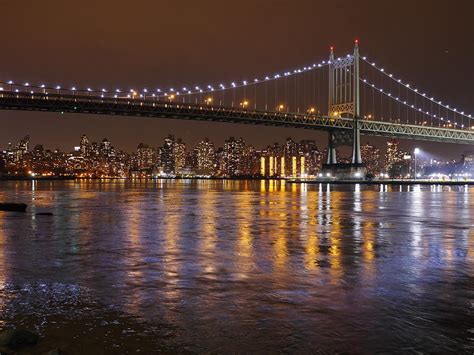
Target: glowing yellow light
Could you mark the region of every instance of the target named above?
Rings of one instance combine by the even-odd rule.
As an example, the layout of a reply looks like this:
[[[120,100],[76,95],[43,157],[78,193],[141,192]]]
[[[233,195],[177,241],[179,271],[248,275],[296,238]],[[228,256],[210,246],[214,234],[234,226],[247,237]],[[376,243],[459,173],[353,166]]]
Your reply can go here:
[[[317,111],[316,110],[314,107],[312,107],[308,109],[308,113],[313,114]]]
[[[247,100],[245,100],[241,102],[240,105],[244,108],[248,107],[249,103],[249,101]]]
[[[277,107],[278,111],[281,111],[286,107],[282,104],[281,104]]]

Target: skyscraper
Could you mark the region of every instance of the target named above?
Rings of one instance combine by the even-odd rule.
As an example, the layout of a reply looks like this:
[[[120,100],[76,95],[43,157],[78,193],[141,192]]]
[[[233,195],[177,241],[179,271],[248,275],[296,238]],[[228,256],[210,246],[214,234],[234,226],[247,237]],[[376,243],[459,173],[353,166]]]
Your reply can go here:
[[[165,139],[163,145],[160,150],[161,164],[163,172],[167,174],[175,174],[175,156],[174,149],[175,139],[173,135],[168,135]]]
[[[234,137],[230,137],[229,139],[225,141],[224,148],[224,166],[223,171],[225,176],[232,177],[239,176],[243,175],[242,162],[242,157],[244,152],[245,142],[242,138],[236,140]]]
[[[200,142],[198,144],[195,149],[196,157],[196,174],[201,175],[213,175],[215,172],[216,161],[215,160],[215,151],[214,144],[206,137]]]
[[[83,157],[87,157],[89,153],[90,147],[90,145],[88,137],[84,134],[83,134],[80,141],[80,152],[82,156]]]
[[[154,165],[154,150],[146,144],[142,143],[140,143],[137,148],[136,157],[136,168],[139,170],[149,170],[153,169]]]
[[[23,160],[24,155],[28,153],[29,149],[30,138],[29,134],[22,139],[18,141],[16,146],[15,147],[13,152],[14,154],[14,162],[19,162]]]
[[[186,159],[186,145],[182,140],[180,137],[174,144],[175,169],[175,174],[181,174],[183,171],[185,167]]]

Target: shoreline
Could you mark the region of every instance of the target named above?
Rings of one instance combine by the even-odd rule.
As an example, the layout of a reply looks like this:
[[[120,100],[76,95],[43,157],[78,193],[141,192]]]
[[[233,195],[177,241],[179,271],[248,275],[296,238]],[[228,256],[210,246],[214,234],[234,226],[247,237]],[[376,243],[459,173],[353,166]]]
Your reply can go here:
[[[474,185],[474,180],[466,181],[441,181],[433,180],[435,181],[427,180],[301,180],[297,179],[295,180],[287,180],[287,183],[302,184],[323,184],[346,185],[355,185],[359,184],[366,185],[448,185],[446,186]]]
[[[470,185],[474,185],[474,180],[458,181],[422,180],[399,180],[395,179],[387,180],[308,180],[295,179],[275,178],[261,177],[263,178],[249,177],[237,177],[233,178],[217,177],[170,177],[148,178],[127,178],[109,177],[99,178],[87,177],[89,178],[67,176],[61,177],[10,177],[2,176],[0,181],[69,181],[118,181],[147,181],[170,180],[189,180],[230,181],[283,181],[289,184],[322,184],[345,185],[354,185],[358,184],[367,185],[444,185],[449,186]]]

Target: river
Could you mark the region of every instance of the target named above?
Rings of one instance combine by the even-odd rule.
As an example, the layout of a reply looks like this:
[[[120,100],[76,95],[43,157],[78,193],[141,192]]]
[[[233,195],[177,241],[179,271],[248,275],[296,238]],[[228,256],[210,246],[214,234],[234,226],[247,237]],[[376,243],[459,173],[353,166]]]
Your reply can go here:
[[[272,353],[276,352],[309,353],[418,353],[474,353],[474,186],[375,186],[312,184],[286,184],[281,181],[168,180],[146,181],[96,181],[0,181],[0,201],[28,203],[27,213],[0,212],[0,326],[18,324],[36,329],[42,336],[43,349],[60,346],[73,353],[153,352]],[[38,212],[52,212],[49,217]]]

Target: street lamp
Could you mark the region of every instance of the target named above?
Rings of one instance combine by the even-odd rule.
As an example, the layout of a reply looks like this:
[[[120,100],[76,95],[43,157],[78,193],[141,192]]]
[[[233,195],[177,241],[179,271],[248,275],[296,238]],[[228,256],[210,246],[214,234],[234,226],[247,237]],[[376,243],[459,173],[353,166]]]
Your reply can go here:
[[[420,152],[420,149],[419,148],[415,148],[414,151],[414,178],[416,181],[417,177],[417,156]]]
[[[246,109],[248,107],[249,103],[249,101],[247,100],[245,100],[240,103],[240,104],[243,109]]]

